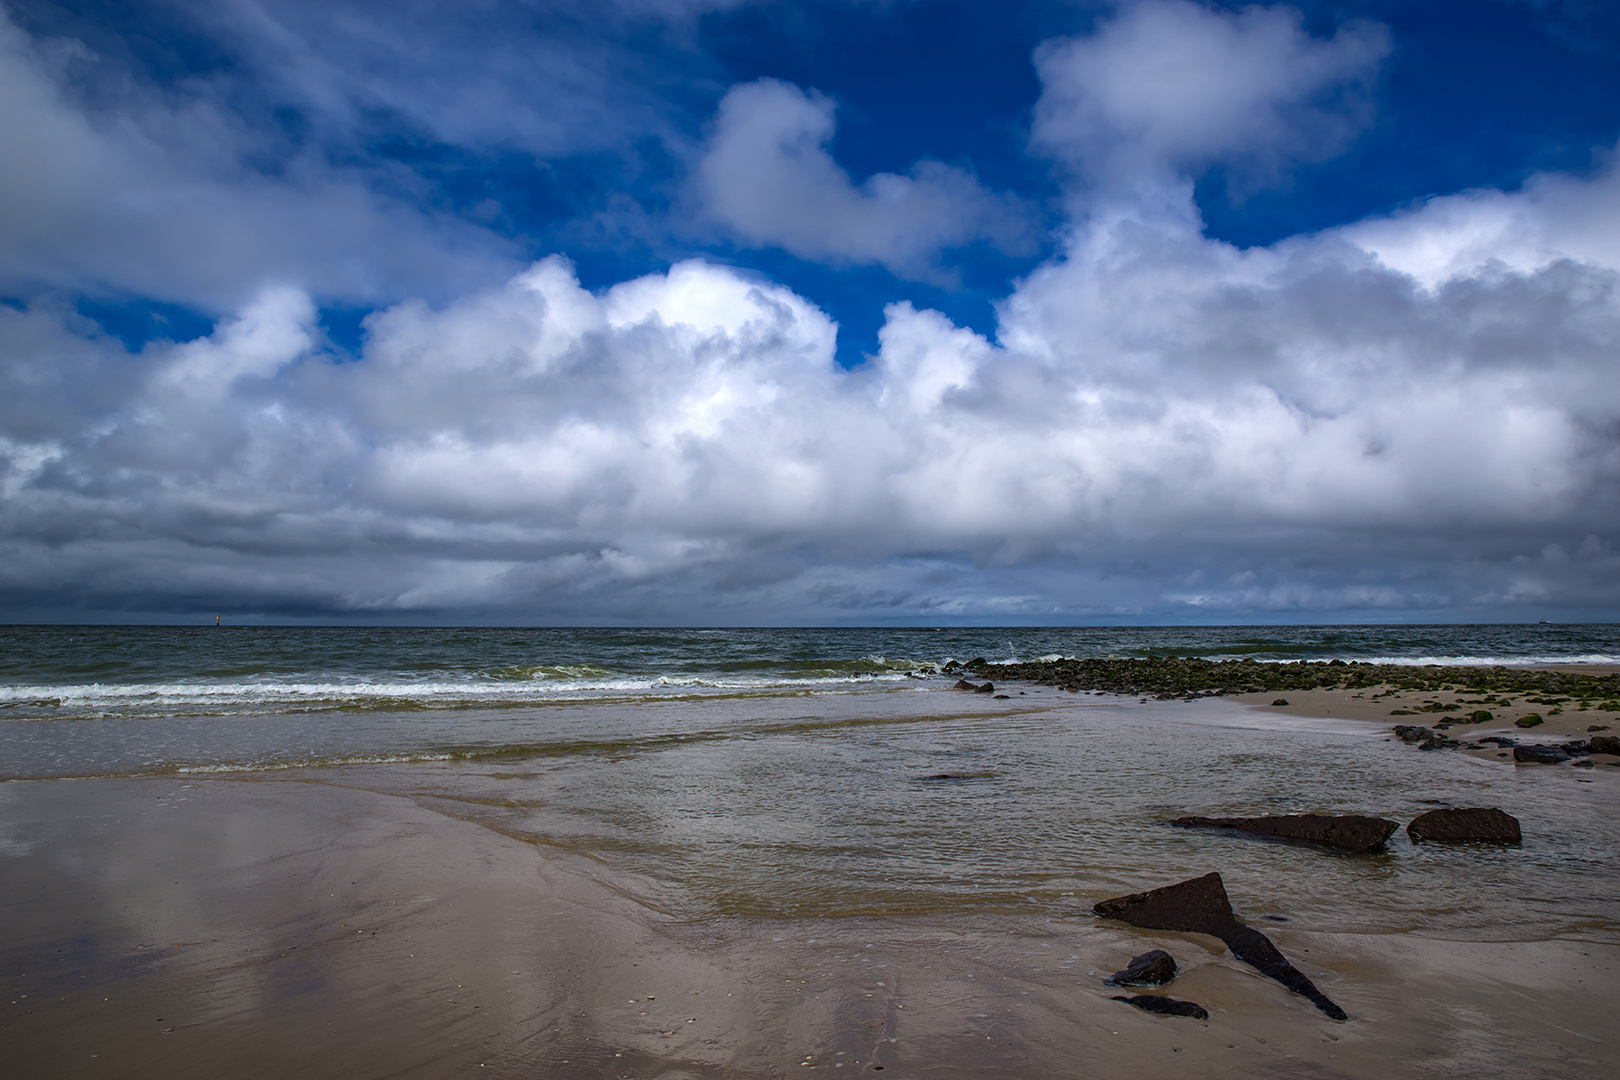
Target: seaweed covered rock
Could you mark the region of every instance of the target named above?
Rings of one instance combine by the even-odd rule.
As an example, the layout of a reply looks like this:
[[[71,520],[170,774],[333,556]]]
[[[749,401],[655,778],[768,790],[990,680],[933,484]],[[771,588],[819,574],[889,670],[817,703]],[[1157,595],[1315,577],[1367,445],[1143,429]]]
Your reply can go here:
[[[1516,844],[1522,843],[1521,825],[1518,819],[1497,808],[1447,808],[1428,811],[1420,815],[1407,825],[1407,833],[1414,842],[1474,842]]]
[[[1379,817],[1360,815],[1322,815],[1308,814],[1253,817],[1206,817],[1192,816],[1175,819],[1171,824],[1186,828],[1223,828],[1286,840],[1318,844],[1353,852],[1365,852],[1380,847],[1399,826],[1397,822]]]
[[[1337,689],[1387,688],[1404,692],[1468,691],[1478,693],[1578,697],[1615,703],[1613,711],[1620,711],[1620,672],[1587,674],[1556,670],[1481,666],[1405,665],[1352,662],[1275,662],[1247,659],[1211,660],[1195,657],[1151,656],[1130,658],[1071,658],[990,664],[979,657],[965,667],[998,681],[1026,680],[1071,690],[1101,691],[1121,695],[1167,694],[1177,697]]]

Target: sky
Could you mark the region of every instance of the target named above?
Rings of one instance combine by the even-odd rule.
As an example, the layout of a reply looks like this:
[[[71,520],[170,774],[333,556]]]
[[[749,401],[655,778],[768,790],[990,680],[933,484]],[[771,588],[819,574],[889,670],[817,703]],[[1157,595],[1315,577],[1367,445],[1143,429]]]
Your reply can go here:
[[[459,0],[0,1],[0,620],[719,625],[856,625],[1617,621],[1620,604],[1620,7],[1603,0],[1369,0],[1252,5],[1193,0]]]

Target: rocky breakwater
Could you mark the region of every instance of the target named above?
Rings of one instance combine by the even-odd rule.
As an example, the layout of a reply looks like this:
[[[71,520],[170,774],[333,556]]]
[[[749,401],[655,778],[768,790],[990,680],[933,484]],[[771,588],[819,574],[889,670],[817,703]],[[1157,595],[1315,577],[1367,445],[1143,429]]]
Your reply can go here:
[[[1337,660],[1280,663],[1240,659],[1215,661],[1196,657],[1155,656],[1139,658],[1083,658],[997,663],[978,658],[965,664],[949,663],[941,670],[950,675],[965,672],[1002,681],[1026,681],[1076,692],[1089,691],[1131,696],[1149,696],[1162,700],[1279,691],[1379,689],[1430,692],[1452,690],[1500,695],[1532,694],[1602,704],[1620,700],[1620,672],[1600,675],[1541,669],[1376,664]]]

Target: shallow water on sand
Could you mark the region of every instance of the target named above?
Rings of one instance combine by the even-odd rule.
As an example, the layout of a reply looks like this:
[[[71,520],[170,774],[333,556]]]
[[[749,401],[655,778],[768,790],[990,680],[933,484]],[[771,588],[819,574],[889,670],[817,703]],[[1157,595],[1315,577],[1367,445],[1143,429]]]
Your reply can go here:
[[[851,631],[242,631],[185,651],[196,630],[98,631],[75,643],[68,627],[33,637],[34,679],[56,686],[92,651],[118,639],[123,649],[62,705],[17,706],[0,725],[0,778],[287,773],[408,794],[424,805],[527,840],[590,854],[632,878],[644,903],[689,918],[769,919],[981,911],[1066,913],[1100,898],[1220,869],[1245,913],[1376,933],[1408,930],[1520,940],[1570,935],[1620,941],[1620,898],[1608,831],[1620,806],[1612,767],[1583,778],[1389,744],[1376,728],[1311,723],[1216,700],[1159,703],[1012,686],[1005,701],[948,691],[952,677],[917,677],[915,657],[989,646],[991,632]],[[1440,805],[1498,805],[1524,819],[1526,843],[1517,850],[1414,847],[1398,832],[1385,852],[1363,857],[1168,827],[1181,814],[1371,813],[1402,821]],[[587,659],[620,680],[638,648],[658,678],[637,692],[552,693],[493,703],[472,692],[448,708],[435,687],[506,680],[518,653],[551,661],[517,680],[552,687],[554,669],[577,681]],[[345,685],[376,688],[411,657],[418,689],[408,708],[277,707],[274,695],[246,708],[243,650],[257,637],[262,681],[274,688]],[[1389,647],[1397,633],[1362,641],[1343,628],[1282,628],[1267,647],[1305,641]],[[1055,647],[1066,631],[1000,631],[1013,650]],[[1534,634],[1525,628],[1463,628],[1442,645],[1463,649],[1472,639]],[[107,701],[145,688],[169,703],[107,710]],[[177,685],[197,699],[217,689],[220,702],[188,712],[173,708]],[[1561,638],[1569,650],[1601,647],[1602,627]],[[1205,645],[1246,640],[1237,630],[1201,629]],[[1404,630],[1407,649],[1433,647],[1433,637]],[[674,688],[679,670],[705,684]],[[496,667],[470,668],[475,653]]]
[[[1522,941],[1564,937],[1620,944],[1620,883],[1609,837],[1620,803],[1620,769],[1600,770],[1584,784],[1567,773],[1413,751],[1372,731],[1357,732],[1267,715],[1222,702],[1140,704],[1032,688],[1021,697],[992,702],[948,692],[830,697],[792,703],[668,706],[676,715],[702,709],[707,721],[698,731],[661,709],[655,735],[452,760],[318,770],[340,783],[411,795],[419,804],[535,842],[590,854],[625,876],[642,902],[682,918],[763,920],[960,913],[1075,914],[1101,898],[1220,870],[1242,915],[1319,929]],[[1168,826],[1182,814],[1369,813],[1405,822],[1428,808],[1497,805],[1524,820],[1525,845],[1515,849],[1414,845],[1398,831],[1384,852],[1362,856]]]

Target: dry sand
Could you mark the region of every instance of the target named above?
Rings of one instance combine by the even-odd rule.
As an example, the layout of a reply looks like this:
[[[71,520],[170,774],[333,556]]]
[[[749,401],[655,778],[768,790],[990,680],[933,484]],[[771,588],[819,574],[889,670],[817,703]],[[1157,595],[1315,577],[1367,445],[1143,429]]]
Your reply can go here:
[[[1,1028],[8,1077],[106,1077],[780,1077],[818,1072],[906,1077],[1200,1077],[1611,1076],[1618,1061],[1609,1036],[1620,949],[1596,942],[1445,942],[1409,935],[1321,934],[1265,925],[1281,949],[1353,1017],[1342,1025],[1230,957],[1213,937],[1149,932],[1097,920],[1080,901],[1072,919],[987,917],[692,924],[637,902],[592,859],[525,843],[428,810],[411,799],[339,787],[317,774],[271,779],[135,779],[0,784],[0,908],[3,912]],[[1209,1008],[1210,1021],[1150,1016],[1113,1001],[1100,979],[1141,950],[1168,947],[1186,970],[1171,992]]]

